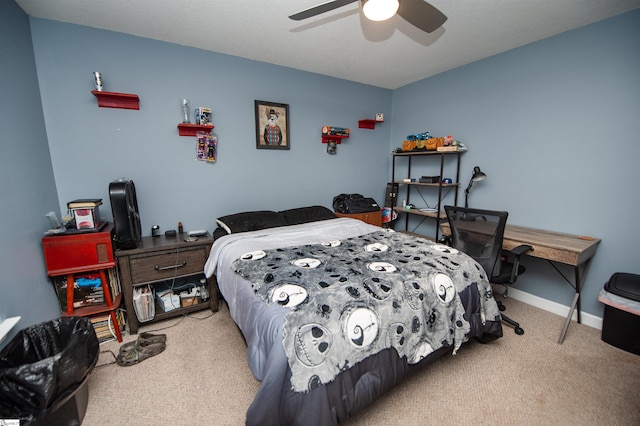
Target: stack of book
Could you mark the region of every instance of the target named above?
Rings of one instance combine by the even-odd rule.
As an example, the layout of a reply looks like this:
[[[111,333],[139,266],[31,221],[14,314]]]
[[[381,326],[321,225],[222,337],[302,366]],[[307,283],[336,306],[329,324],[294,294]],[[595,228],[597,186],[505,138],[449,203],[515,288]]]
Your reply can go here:
[[[74,274],[74,300],[73,304],[75,309],[91,306],[105,304],[104,289],[102,285],[102,280],[99,271],[92,271],[79,274]],[[116,309],[116,314],[117,324],[113,324],[109,312],[89,316],[100,343],[116,339],[115,327],[119,327],[122,333],[125,325],[125,317],[123,309]],[[67,312],[67,276],[55,276],[51,278],[61,307],[62,312]],[[119,281],[116,268],[111,268],[105,271],[112,300],[114,301],[121,292]]]
[[[116,313],[117,324],[114,325],[109,314],[100,315],[89,317],[100,343],[115,340],[116,338],[115,328],[116,326],[120,328],[121,334],[124,330],[125,322],[124,312],[121,310],[117,310]]]
[[[101,304],[105,303],[104,294],[100,274],[95,271],[74,275],[74,309]],[[67,276],[57,276],[51,278],[59,300],[62,311],[67,311]],[[107,272],[107,277],[111,293],[112,301],[120,292],[120,287],[118,278],[116,268],[110,268]]]

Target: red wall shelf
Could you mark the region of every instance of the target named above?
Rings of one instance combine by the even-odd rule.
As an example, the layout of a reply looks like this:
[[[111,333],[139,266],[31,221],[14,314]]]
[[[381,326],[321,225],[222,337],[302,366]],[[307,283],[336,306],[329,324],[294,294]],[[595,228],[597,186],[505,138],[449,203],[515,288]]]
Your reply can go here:
[[[341,139],[349,138],[350,134],[350,129],[346,128],[330,126],[322,126],[322,143],[329,143],[331,140],[337,144],[341,144]]]
[[[359,128],[374,129],[375,129],[376,122],[377,123],[381,123],[384,121],[377,121],[373,119],[363,119],[358,121]]]
[[[102,107],[140,110],[139,109],[139,95],[122,93],[99,91],[94,90],[90,92],[95,95],[98,101],[98,106]]]
[[[322,138],[322,143],[327,143],[330,141],[335,141],[336,144],[341,144],[341,140],[350,137],[347,135],[323,135]]]
[[[196,131],[204,131],[209,132],[215,127],[212,125],[203,125],[184,123],[179,123],[178,126],[178,131],[180,136],[196,136]]]

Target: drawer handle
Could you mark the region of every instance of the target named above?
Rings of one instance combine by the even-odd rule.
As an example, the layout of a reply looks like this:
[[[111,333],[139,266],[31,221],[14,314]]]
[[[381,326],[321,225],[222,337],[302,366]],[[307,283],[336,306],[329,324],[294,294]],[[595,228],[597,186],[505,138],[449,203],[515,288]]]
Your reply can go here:
[[[181,264],[171,265],[173,266],[160,267],[157,265],[155,265],[155,270],[157,271],[161,271],[173,269],[177,269],[186,266],[187,262],[185,261],[184,260]]]

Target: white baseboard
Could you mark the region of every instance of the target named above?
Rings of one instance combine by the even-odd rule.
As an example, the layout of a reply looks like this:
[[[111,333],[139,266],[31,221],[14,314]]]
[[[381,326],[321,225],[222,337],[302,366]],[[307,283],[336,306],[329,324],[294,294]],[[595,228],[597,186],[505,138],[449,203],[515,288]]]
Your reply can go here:
[[[569,312],[570,307],[533,295],[511,287],[509,289],[509,297],[522,302],[566,318]],[[589,313],[581,312],[581,320],[582,324],[601,330],[602,328],[602,318]],[[572,320],[577,321],[577,312],[573,312]]]

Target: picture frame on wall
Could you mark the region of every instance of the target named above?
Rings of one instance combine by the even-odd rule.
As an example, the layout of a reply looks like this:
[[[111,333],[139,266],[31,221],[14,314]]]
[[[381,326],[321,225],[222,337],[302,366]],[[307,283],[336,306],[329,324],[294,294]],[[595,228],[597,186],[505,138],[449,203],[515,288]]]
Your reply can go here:
[[[286,104],[255,100],[256,145],[256,149],[273,149],[290,150],[289,125],[289,106]]]

